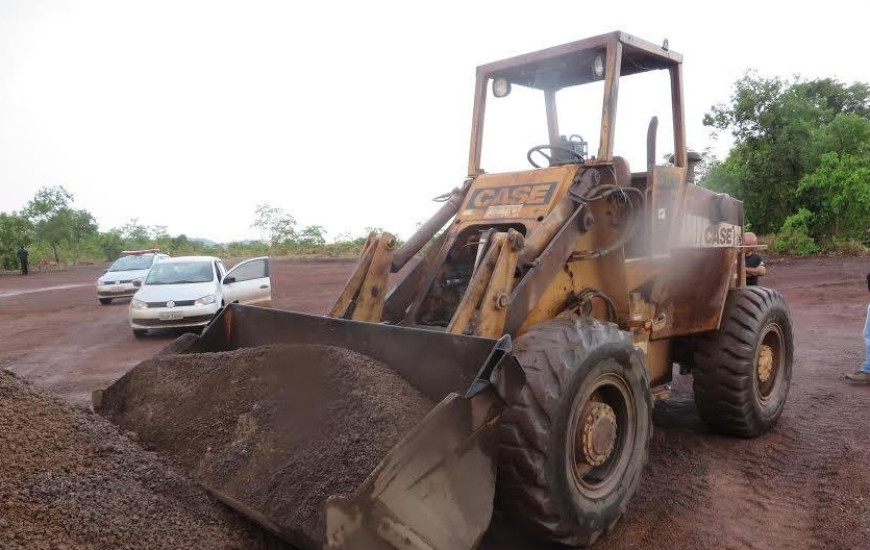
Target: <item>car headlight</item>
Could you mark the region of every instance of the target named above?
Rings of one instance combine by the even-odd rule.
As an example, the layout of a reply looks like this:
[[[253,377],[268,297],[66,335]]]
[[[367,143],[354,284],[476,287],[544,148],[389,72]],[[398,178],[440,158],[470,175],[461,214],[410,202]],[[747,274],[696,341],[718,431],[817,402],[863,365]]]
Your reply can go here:
[[[133,309],[147,309],[148,307],[147,303],[141,300],[137,299],[133,298],[135,299],[132,299],[130,304]]]
[[[198,306],[213,304],[215,301],[215,296],[213,295],[208,295],[197,299],[194,302],[195,305],[200,305]]]

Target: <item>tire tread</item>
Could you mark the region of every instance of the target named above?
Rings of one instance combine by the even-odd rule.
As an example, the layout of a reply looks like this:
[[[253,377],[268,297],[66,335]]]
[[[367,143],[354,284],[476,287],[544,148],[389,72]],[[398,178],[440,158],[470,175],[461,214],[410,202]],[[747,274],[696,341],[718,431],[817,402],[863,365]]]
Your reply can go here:
[[[775,422],[781,411],[781,406],[773,419],[761,417],[755,404],[754,378],[755,374],[755,352],[758,336],[767,318],[772,314],[779,318],[785,341],[785,384],[790,383],[793,338],[789,310],[784,298],[774,290],[758,286],[735,289],[729,292],[719,330],[698,335],[694,360],[693,379],[696,407],[701,418],[708,426],[719,432],[745,437],[754,437],[768,430]]]
[[[527,382],[520,395],[518,405],[504,411],[500,424],[499,438],[501,446],[497,495],[498,506],[513,520],[521,524],[531,533],[548,540],[575,547],[591,545],[601,534],[612,528],[618,518],[600,525],[578,525],[578,518],[565,515],[553,494],[547,478],[548,446],[551,430],[560,400],[575,371],[592,350],[608,343],[630,343],[628,335],[613,324],[589,318],[556,319],[537,325],[515,340],[513,353],[526,372]],[[650,392],[646,391],[643,398],[651,416],[652,400]],[[642,451],[645,463],[651,436],[651,427]],[[641,364],[642,375],[648,389],[648,374]],[[625,479],[626,484],[636,483],[636,479]]]

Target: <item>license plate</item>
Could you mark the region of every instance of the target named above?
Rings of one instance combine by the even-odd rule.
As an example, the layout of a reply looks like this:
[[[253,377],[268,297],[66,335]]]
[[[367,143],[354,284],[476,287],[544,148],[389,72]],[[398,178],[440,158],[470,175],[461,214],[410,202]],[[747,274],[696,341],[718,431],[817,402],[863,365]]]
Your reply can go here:
[[[159,320],[167,321],[174,320],[180,320],[184,318],[183,312],[162,312],[158,314]]]
[[[119,293],[124,292],[125,290],[124,288],[120,288],[116,287],[117,288],[113,288],[109,289],[110,292]]]

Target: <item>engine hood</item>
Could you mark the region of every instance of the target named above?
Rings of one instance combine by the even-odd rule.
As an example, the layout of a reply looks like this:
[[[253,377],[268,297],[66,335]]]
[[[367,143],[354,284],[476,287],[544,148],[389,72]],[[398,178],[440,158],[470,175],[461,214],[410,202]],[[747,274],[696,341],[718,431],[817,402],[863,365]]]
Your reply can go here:
[[[148,269],[142,270],[114,271],[108,272],[100,276],[98,280],[99,283],[126,281],[131,281],[143,277],[148,274]]]
[[[148,302],[157,302],[190,300],[194,300],[207,295],[217,293],[217,284],[213,281],[211,282],[161,285],[145,285],[138,290],[134,297],[136,299]]]

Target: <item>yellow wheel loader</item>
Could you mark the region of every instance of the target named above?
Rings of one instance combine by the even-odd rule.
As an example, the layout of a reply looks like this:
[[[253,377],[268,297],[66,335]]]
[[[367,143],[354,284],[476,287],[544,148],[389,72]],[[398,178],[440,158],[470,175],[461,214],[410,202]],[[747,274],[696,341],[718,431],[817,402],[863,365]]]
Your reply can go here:
[[[402,245],[389,233],[371,234],[347,284],[326,316],[229,304],[198,337],[183,337],[161,353],[163,357],[223,352],[276,344],[315,344],[350,350],[381,362],[436,405],[400,439],[353,494],[334,495],[322,503],[326,520],[324,548],[457,550],[478,547],[496,509],[507,521],[538,538],[574,547],[587,547],[617,524],[641,480],[652,431],[651,415],[654,399],[666,397],[675,362],[692,373],[698,414],[714,431],[745,437],[757,436],[774,426],[784,407],[791,378],[793,344],[789,309],[777,291],[745,284],[742,203],[694,184],[693,165],[700,158],[686,152],[681,54],[621,32],[613,32],[477,67],[467,180],[444,197],[439,211]],[[613,149],[620,81],[652,70],[668,76],[674,140],[671,162],[656,162],[657,118],[651,118],[646,137],[646,165],[634,172]],[[487,110],[510,103],[512,91],[538,98],[549,141],[527,151],[533,169],[488,174],[481,165]],[[594,156],[582,137],[561,135],[556,97],[583,85],[600,91],[600,133]],[[262,511],[232,485],[213,480],[202,482],[218,497],[289,542],[302,546],[313,542],[298,539],[284,517]],[[94,394],[97,411],[110,396],[115,409],[106,415],[125,426],[125,414],[136,411],[128,396],[135,379]],[[163,394],[145,392],[144,407],[153,412]],[[243,459],[257,461],[262,448],[253,448]]]

